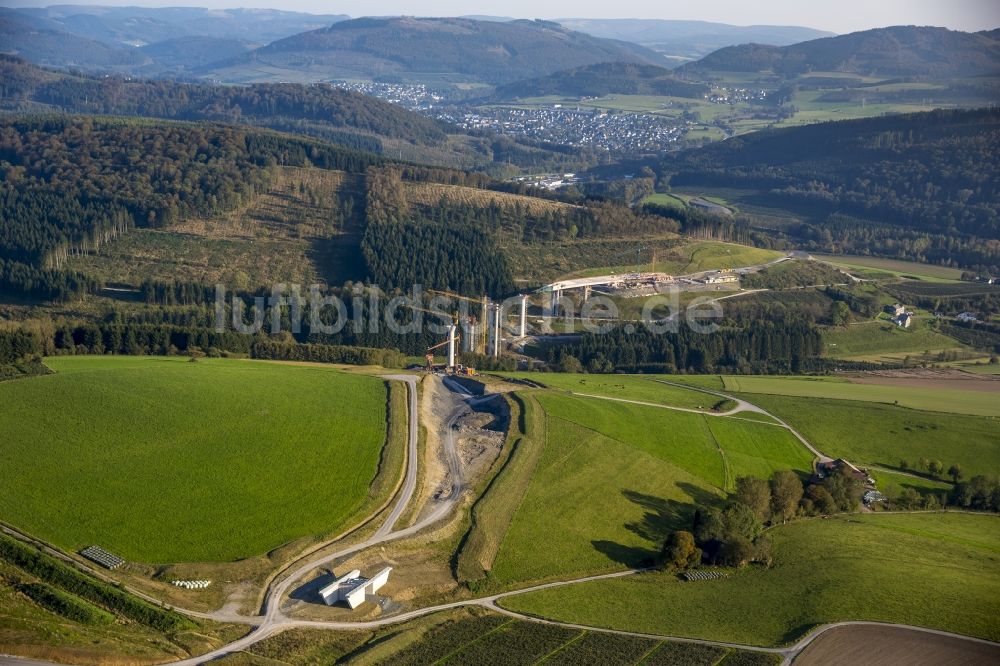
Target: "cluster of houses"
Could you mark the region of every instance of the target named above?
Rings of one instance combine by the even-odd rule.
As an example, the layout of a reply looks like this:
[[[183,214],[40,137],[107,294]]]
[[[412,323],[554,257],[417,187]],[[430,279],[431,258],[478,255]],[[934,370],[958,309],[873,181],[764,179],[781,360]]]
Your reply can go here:
[[[884,311],[889,314],[893,323],[902,328],[909,328],[913,320],[913,313],[906,310],[905,306],[899,303],[885,306]]]
[[[506,135],[522,136],[538,140],[572,146],[584,146],[613,151],[665,151],[682,139],[688,129],[682,121],[644,113],[612,113],[605,110],[586,108],[564,108],[560,105],[538,108],[480,107],[470,110],[463,108],[443,108],[429,114],[433,118],[455,124],[466,130],[486,130]]]

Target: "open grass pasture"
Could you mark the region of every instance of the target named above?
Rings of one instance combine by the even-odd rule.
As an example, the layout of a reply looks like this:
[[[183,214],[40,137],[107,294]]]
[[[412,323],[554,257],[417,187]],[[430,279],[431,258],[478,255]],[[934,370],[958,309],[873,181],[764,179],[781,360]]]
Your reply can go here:
[[[933,282],[955,282],[960,280],[962,270],[953,268],[894,259],[856,255],[835,255],[817,254],[813,257],[848,270],[874,271],[894,276]]]
[[[683,275],[717,269],[735,268],[766,263],[784,256],[783,252],[717,241],[695,241],[684,244],[675,243],[667,247],[660,247],[643,240],[646,248],[640,255],[636,264],[635,247],[638,240],[624,246],[615,263],[592,263],[586,268],[566,273],[562,277],[586,277],[636,271],[637,266],[640,271],[654,271],[677,275]]]
[[[500,602],[504,607],[549,618],[595,626],[768,646],[790,644],[818,624],[843,620],[866,620],[915,624],[1000,641],[1000,518],[990,515],[932,513],[928,514],[873,514],[794,522],[770,531],[775,561],[771,568],[751,567],[733,572],[729,578],[687,583],[670,574],[655,573],[561,587],[510,597]]]
[[[778,426],[767,416],[750,412],[738,413],[732,417],[704,415],[627,403],[612,403],[553,394],[542,394],[537,397],[548,415],[577,424],[669,462],[721,489],[732,490],[737,476],[751,475],[766,478],[777,469],[794,469],[805,471],[811,469],[812,454],[786,429]],[[693,394],[712,402],[717,398],[691,390]],[[649,381],[652,385],[683,392],[678,388]],[[574,375],[559,375],[568,378]]]
[[[296,539],[337,530],[366,507],[386,437],[386,384],[379,378],[320,368],[229,360],[127,357],[59,357],[48,360],[56,374],[0,384],[0,439],[4,444],[4,464],[0,466],[0,518],[71,552],[94,543],[132,561],[151,563],[229,561],[257,555]]]
[[[741,476],[754,476],[760,478],[769,478],[774,471],[785,469],[810,470],[813,456],[787,429],[775,425],[734,418],[705,418],[713,438],[723,451],[727,469],[726,490],[735,490],[735,478]]]
[[[642,204],[653,204],[667,208],[671,208],[675,209],[684,210],[687,205],[685,200],[675,195],[666,193],[655,193],[642,200]]]
[[[504,534],[491,537],[500,544],[487,583],[492,587],[506,587],[520,582],[612,570],[627,566],[641,566],[653,561],[668,531],[688,526],[695,504],[719,502],[739,474],[769,475],[772,469],[809,469],[810,455],[786,430],[774,425],[544,391],[531,394],[544,411],[543,433],[533,432],[531,437],[541,446],[528,483],[509,481],[523,495]],[[509,492],[502,476],[490,492]],[[512,463],[523,453],[515,452]]]
[[[635,270],[635,248],[638,241],[634,239],[585,238],[565,240],[527,245],[513,242],[506,244],[503,249],[516,280],[524,286],[539,285],[569,275],[577,277],[585,275],[596,275]],[[664,233],[641,239],[642,244],[655,249],[663,256],[682,243],[676,234]],[[649,262],[649,252],[642,261]]]
[[[743,396],[785,420],[821,451],[830,456],[842,456],[856,463],[899,469],[901,461],[907,461],[910,468],[916,468],[920,458],[942,461],[946,469],[956,462],[961,466],[966,478],[979,474],[1000,476],[1000,419],[918,410],[889,405],[858,401],[752,394]]]
[[[853,323],[845,327],[826,327],[823,331],[823,338],[825,345],[825,355],[834,358],[857,360],[888,361],[901,361],[907,356],[917,356],[929,351],[934,352],[963,348],[960,342],[931,328],[926,320],[919,317],[910,329],[903,329],[887,320],[876,320]]]
[[[553,389],[581,394],[587,394],[694,409],[709,409],[720,398],[698,391],[685,389],[654,381],[655,378],[638,375],[617,375],[545,373],[504,373],[504,376],[529,381]]]
[[[923,495],[932,493],[939,496],[948,492],[951,488],[951,482],[939,481],[928,478],[919,478],[910,474],[895,473],[878,468],[869,470],[877,485],[878,489],[890,498],[897,498],[904,490],[912,489]]]
[[[957,390],[955,381],[944,390],[933,386],[933,382],[921,382],[915,379],[910,386],[904,380],[895,385],[863,384],[838,377],[776,376],[723,376],[726,391],[881,403],[921,410],[973,415],[1000,417],[1000,385],[997,391],[971,390]]]

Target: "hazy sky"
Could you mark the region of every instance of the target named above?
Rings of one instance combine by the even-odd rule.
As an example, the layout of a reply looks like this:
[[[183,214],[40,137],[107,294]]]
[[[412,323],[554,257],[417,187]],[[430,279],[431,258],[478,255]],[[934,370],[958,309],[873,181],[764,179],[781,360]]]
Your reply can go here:
[[[374,15],[393,15],[450,16],[475,14],[509,16],[521,18],[556,18],[560,17],[694,19],[744,25],[758,24],[801,25],[842,33],[874,27],[905,24],[934,25],[970,31],[1000,27],[1000,3],[996,0],[736,0],[701,0],[697,2],[675,2],[666,0],[454,0],[174,0],[0,0],[0,6],[44,6],[54,4],[81,4],[161,6],[268,7],[317,13],[341,13],[353,16]]]

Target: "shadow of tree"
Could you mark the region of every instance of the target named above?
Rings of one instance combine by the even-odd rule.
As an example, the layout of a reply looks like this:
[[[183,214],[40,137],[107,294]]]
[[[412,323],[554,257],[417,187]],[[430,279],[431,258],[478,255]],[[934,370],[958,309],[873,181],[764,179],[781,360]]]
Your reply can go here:
[[[652,566],[658,559],[663,543],[670,532],[680,529],[690,530],[694,511],[698,505],[714,505],[720,503],[720,498],[714,494],[690,483],[678,482],[677,486],[690,500],[686,501],[664,498],[628,489],[622,491],[624,497],[644,510],[642,518],[638,521],[626,523],[624,527],[648,543],[650,547],[640,547],[627,545],[605,540],[591,541],[594,548],[616,562],[631,567]]]
[[[656,550],[620,544],[612,541],[600,540],[593,540],[592,544],[596,550],[616,562],[630,568],[641,568],[655,565],[660,552]]]

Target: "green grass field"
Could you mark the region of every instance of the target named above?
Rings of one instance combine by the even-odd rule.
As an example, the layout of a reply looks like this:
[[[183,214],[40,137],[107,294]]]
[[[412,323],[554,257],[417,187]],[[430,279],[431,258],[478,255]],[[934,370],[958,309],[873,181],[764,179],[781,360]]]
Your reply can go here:
[[[543,445],[522,502],[517,506],[505,535],[496,538],[500,544],[488,582],[498,588],[519,582],[639,566],[652,560],[668,531],[688,525],[695,503],[717,503],[733,485],[736,476],[747,474],[768,476],[773,469],[809,469],[811,456],[785,429],[762,423],[572,396],[551,391],[532,394],[545,412],[544,435],[532,434]]]
[[[639,270],[645,271],[653,270],[675,275],[684,275],[708,270],[734,268],[762,264],[784,256],[783,252],[758,248],[731,243],[712,241],[696,241],[683,245],[676,245],[666,250],[657,250],[655,265],[652,261],[652,250],[646,250],[640,256]],[[565,274],[561,277],[586,277],[635,271],[637,267],[633,248],[631,263],[603,264],[591,264],[590,267]],[[623,257],[619,261],[627,261]],[[635,241],[630,246],[635,247]]]
[[[682,266],[680,261],[676,265],[678,270],[671,271],[668,263],[658,270],[680,274],[686,274],[714,269],[734,268],[765,263],[784,256],[783,252],[752,247],[729,243],[710,241],[698,241],[684,247],[683,251],[688,261]]]
[[[859,464],[872,464],[895,469],[903,459],[914,469],[920,458],[939,460],[948,468],[953,462],[961,465],[967,478],[977,474],[1000,476],[1000,421],[994,417],[982,417],[915,410],[896,406],[854,401],[753,394],[745,394],[746,398],[785,420],[821,451],[831,456],[841,456]]]
[[[935,265],[884,258],[855,255],[835,255],[815,254],[815,258],[849,270],[853,269],[870,270],[887,273],[897,277],[907,277],[926,281],[941,282],[954,282],[960,280],[962,271],[958,269]]]
[[[710,409],[719,398],[697,391],[680,388],[654,381],[655,377],[635,375],[616,375],[544,373],[525,373],[503,373],[503,376],[526,380],[554,389],[576,393],[611,397],[693,409]]]
[[[595,626],[768,646],[789,644],[818,624],[841,620],[871,620],[931,627],[1000,641],[1000,527],[997,516],[953,514],[871,514],[794,522],[770,531],[775,561],[772,568],[749,567],[717,581],[682,582],[673,575],[659,573],[566,586],[507,598],[500,602],[504,607],[540,616]]]
[[[885,360],[901,360],[907,356],[917,356],[927,351],[936,352],[943,350],[958,349],[964,347],[960,342],[931,328],[926,320],[918,319],[910,329],[902,329],[889,321],[879,320],[860,322],[844,327],[827,327],[822,331],[826,355],[833,358],[880,361]]]
[[[0,516],[7,522],[70,551],[95,543],[129,560],[152,563],[227,561],[258,555],[289,541],[338,529],[365,507],[386,436],[386,386],[381,378],[337,372],[331,369],[227,360],[127,357],[56,357],[48,362],[57,374],[0,384],[0,441],[4,442],[4,463],[0,468]]]
[[[713,437],[725,453],[728,473],[725,488],[732,491],[735,487],[735,478],[741,476],[754,476],[760,478],[769,478],[774,471],[785,469],[810,470],[813,456],[786,428],[732,418],[705,418]]]
[[[951,483],[924,478],[920,478],[907,474],[900,474],[878,469],[871,469],[870,472],[879,490],[889,498],[896,498],[905,490],[911,488],[922,494],[934,493],[939,496],[948,492],[951,487]]]
[[[818,377],[724,376],[725,390],[737,392],[872,402],[901,406],[921,410],[984,416],[1000,416],[1000,392],[949,389],[945,390],[931,386],[892,386],[854,383],[839,377]]]
[[[660,206],[682,210],[686,208],[686,202],[681,198],[671,194],[661,193],[657,193],[648,196],[642,200],[642,204],[654,204]]]

